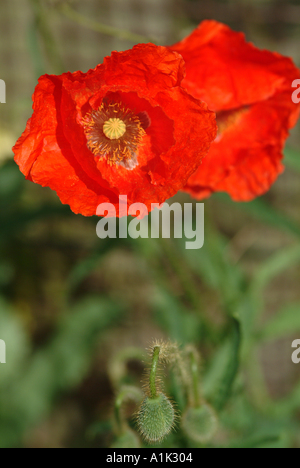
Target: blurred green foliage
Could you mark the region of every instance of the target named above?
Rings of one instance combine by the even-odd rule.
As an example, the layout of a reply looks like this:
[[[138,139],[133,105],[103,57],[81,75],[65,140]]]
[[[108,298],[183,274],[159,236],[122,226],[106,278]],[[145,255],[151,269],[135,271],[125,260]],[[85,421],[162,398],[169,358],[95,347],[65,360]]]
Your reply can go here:
[[[36,188],[41,197],[34,207],[28,201],[32,187],[25,183],[13,161],[0,167],[1,194],[0,285],[2,293],[0,304],[0,333],[7,346],[7,364],[0,366],[0,447],[19,446],[45,420],[84,384],[86,378],[93,380],[95,361],[100,360],[104,366],[101,373],[108,373],[104,398],[113,402],[113,387],[117,393],[123,386],[114,380],[115,365],[108,372],[110,350],[109,335],[114,353],[120,329],[126,334],[132,320],[143,321],[150,329],[144,345],[157,334],[183,345],[193,343],[202,354],[201,387],[206,400],[212,404],[219,416],[219,431],[208,446],[255,447],[273,447],[298,446],[300,433],[299,413],[300,401],[300,382],[297,378],[287,394],[274,400],[267,390],[258,353],[266,343],[300,333],[299,300],[284,305],[266,321],[261,320],[265,307],[264,292],[273,279],[299,264],[300,254],[298,224],[262,199],[245,205],[235,204],[233,210],[246,210],[253,219],[261,219],[263,210],[269,210],[264,222],[275,225],[277,230],[289,231],[294,240],[259,264],[252,275],[245,274],[240,263],[234,263],[226,253],[228,240],[208,219],[211,214],[207,209],[205,246],[199,251],[185,250],[185,239],[167,240],[152,239],[99,240],[90,238],[96,219],[77,219],[45,189]],[[113,444],[113,422],[103,426],[112,416],[112,410],[97,414],[97,405],[91,410],[89,425],[81,422],[79,432],[85,427],[87,433],[70,442],[84,447],[90,443],[105,446]],[[33,284],[50,280],[38,277],[39,267],[47,268],[35,251],[37,242],[42,244],[42,251],[55,250],[60,253],[47,266],[57,274],[61,293],[59,299],[38,290],[26,291],[27,274],[34,275]],[[116,250],[118,256],[128,252],[128,271],[143,261],[147,271],[141,282],[128,282],[133,291],[126,291],[126,286],[115,284],[119,277],[105,277],[105,263]],[[118,348],[120,363],[124,358],[123,373],[129,372],[124,382],[138,386],[143,366],[141,358],[144,349],[130,353],[130,342],[125,338],[123,347]],[[168,372],[165,385],[182,413],[186,404],[177,381]],[[162,442],[162,446],[196,446],[178,431]],[[73,232],[82,223],[87,227],[89,240],[81,246]],[[219,310],[219,317],[210,316],[212,305],[205,301],[212,296]],[[215,196],[215,202],[219,207],[233,205],[226,197]],[[43,315],[44,300],[55,303],[45,307],[56,310],[53,316]],[[59,270],[61,261],[67,265],[68,274],[62,279]],[[101,401],[103,389],[99,386],[96,401]],[[131,418],[134,408],[126,416],[130,425],[134,429]],[[144,311],[142,320],[135,308]],[[20,253],[16,257],[11,253],[16,250]],[[127,368],[130,361],[135,370]],[[186,292],[186,278],[190,287]],[[99,288],[92,285],[99,280]],[[96,422],[103,417],[101,426]],[[74,245],[70,250],[70,238]]]
[[[219,417],[219,429],[207,444],[194,443],[179,426],[159,445],[165,447],[300,447],[300,392],[299,367],[291,362],[291,339],[300,338],[300,297],[299,292],[300,218],[278,202],[276,189],[266,196],[247,204],[233,203],[226,195],[215,195],[205,203],[205,246],[200,250],[185,250],[186,239],[97,239],[95,230],[97,219],[76,216],[49,190],[26,182],[13,161],[9,160],[0,165],[0,338],[6,342],[8,363],[0,365],[0,447],[35,447],[40,446],[103,447],[139,444],[132,415],[136,409],[136,402],[124,405],[125,434],[118,434],[114,422],[114,400],[126,385],[139,388],[144,368],[143,351],[154,338],[175,341],[181,348],[191,343],[201,355],[201,373],[199,383],[203,396]],[[55,51],[51,29],[39,20],[42,11],[35,9],[36,19],[28,43],[37,73],[44,69],[44,54],[57,70],[62,64]],[[172,370],[164,378],[166,391],[176,403],[180,413],[185,413],[187,401],[178,379]],[[288,148],[285,153],[289,174],[300,180],[300,150]],[[281,389],[272,384],[272,376],[276,370]],[[257,240],[267,237],[267,244],[255,248]],[[294,285],[287,295],[286,276]],[[287,201],[299,208],[299,197]],[[178,201],[191,201],[184,195],[178,195]],[[285,342],[272,361],[272,353]],[[254,225],[254,238],[248,233]],[[31,1],[36,9],[40,2]]]

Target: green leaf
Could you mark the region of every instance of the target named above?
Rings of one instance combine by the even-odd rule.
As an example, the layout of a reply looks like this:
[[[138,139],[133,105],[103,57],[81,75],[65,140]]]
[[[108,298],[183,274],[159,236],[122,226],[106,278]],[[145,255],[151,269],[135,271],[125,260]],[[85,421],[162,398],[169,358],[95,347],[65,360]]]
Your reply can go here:
[[[206,230],[206,235],[204,247],[200,251],[186,250],[185,255],[190,265],[194,272],[200,274],[207,284],[220,295],[222,301],[229,315],[232,315],[236,309],[236,303],[239,299],[240,294],[244,289],[244,277],[238,265],[232,265],[229,257],[226,253],[226,249],[228,242],[219,233],[214,230],[211,226],[207,225]]]
[[[293,417],[296,415],[299,410],[300,406],[300,379],[292,391],[284,398],[276,401],[276,405],[274,405],[273,410],[274,416],[281,417],[286,417],[287,415]]]
[[[232,388],[239,366],[239,358],[241,339],[240,325],[238,321],[232,318],[232,325],[231,332],[225,343],[223,345],[218,351],[212,362],[210,367],[204,378],[203,383],[204,393],[207,398],[211,401],[213,405],[218,411],[222,410],[231,395]]]
[[[280,446],[281,444],[281,439],[280,435],[272,435],[268,436],[256,437],[254,436],[230,443],[226,448],[276,448]]]
[[[259,336],[260,339],[266,340],[270,340],[279,338],[284,336],[290,334],[300,331],[300,303],[294,303],[296,304],[291,304],[285,307],[279,312],[267,323]]]
[[[297,244],[285,248],[271,256],[257,271],[251,285],[251,289],[255,292],[255,291],[264,289],[276,276],[282,273],[287,269],[293,266],[298,264],[300,260],[300,246],[297,242]]]
[[[288,217],[274,208],[261,197],[249,202],[238,203],[231,200],[228,195],[224,194],[215,194],[214,197],[225,202],[235,209],[239,209],[250,214],[264,222],[274,226],[274,227],[288,231],[295,235],[300,236],[300,226]]]

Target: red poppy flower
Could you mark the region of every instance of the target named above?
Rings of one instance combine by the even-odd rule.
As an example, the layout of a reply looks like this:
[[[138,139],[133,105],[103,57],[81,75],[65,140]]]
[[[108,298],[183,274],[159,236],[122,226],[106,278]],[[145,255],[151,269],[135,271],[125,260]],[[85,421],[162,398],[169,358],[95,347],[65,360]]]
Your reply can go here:
[[[127,195],[128,205],[137,202],[144,203],[150,212],[151,203],[162,203],[184,186],[189,176],[196,170],[216,135],[215,115],[206,105],[188,94],[180,85],[184,75],[184,63],[180,55],[164,47],[159,47],[152,44],[140,44],[125,52],[113,52],[111,56],[105,58],[104,63],[87,72],[66,73],[60,76],[46,75],[41,77],[34,93],[33,115],[27,124],[25,131],[14,147],[15,159],[26,178],[56,191],[62,202],[69,205],[73,211],[87,216],[96,214],[97,206],[101,203],[111,203],[118,209],[119,195]]]
[[[226,191],[237,201],[247,201],[266,192],[284,168],[281,163],[283,147],[290,128],[294,126],[299,115],[300,106],[292,102],[292,81],[300,77],[300,73],[291,60],[276,53],[258,49],[252,44],[246,42],[243,34],[232,31],[228,26],[214,21],[204,21],[192,34],[170,48],[182,54],[186,64],[186,76],[182,83],[193,96],[206,102],[210,108],[216,112],[219,131],[216,139],[202,163],[188,181],[184,189],[198,199],[204,198],[216,191]]]

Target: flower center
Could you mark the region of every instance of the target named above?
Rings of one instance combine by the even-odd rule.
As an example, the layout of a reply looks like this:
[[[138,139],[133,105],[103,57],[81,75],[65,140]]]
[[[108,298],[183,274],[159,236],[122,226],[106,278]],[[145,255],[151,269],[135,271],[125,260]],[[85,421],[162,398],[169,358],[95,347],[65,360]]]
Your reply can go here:
[[[106,158],[108,165],[121,165],[127,169],[133,169],[138,163],[138,149],[145,134],[144,128],[150,125],[150,119],[146,126],[143,122],[142,113],[137,115],[131,110],[126,108],[119,102],[103,102],[99,108],[87,114],[82,121],[87,140],[87,146],[97,157]]]
[[[111,140],[116,139],[118,139],[124,135],[126,131],[126,125],[121,119],[117,118],[111,118],[105,122],[103,126],[103,132],[105,136]]]

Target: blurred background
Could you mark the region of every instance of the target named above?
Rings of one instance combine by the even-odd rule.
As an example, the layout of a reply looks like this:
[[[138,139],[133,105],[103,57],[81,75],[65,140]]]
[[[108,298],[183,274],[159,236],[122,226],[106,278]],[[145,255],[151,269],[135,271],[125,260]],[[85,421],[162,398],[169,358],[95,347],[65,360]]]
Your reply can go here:
[[[124,383],[140,388],[144,365],[144,352],[154,339],[173,340],[181,346],[192,344],[201,356],[201,390],[204,397],[218,412],[218,429],[206,444],[215,447],[300,447],[300,366],[291,362],[292,341],[300,338],[300,147],[299,124],[293,130],[286,149],[286,169],[267,195],[250,203],[233,203],[227,196],[218,194],[205,201],[205,245],[200,251],[184,250],[185,239],[167,240],[146,239],[100,240],[96,235],[97,218],[84,218],[62,205],[54,192],[26,181],[14,163],[11,148],[24,129],[31,112],[31,96],[40,74],[92,69],[114,50],[125,50],[147,38],[158,44],[171,44],[186,36],[203,19],[217,19],[242,32],[260,48],[266,48],[290,56],[300,67],[300,1],[283,0],[92,0],[67,2],[56,0],[0,0],[0,78],[6,82],[6,104],[0,104],[0,338],[6,342],[7,364],[0,364],[0,447],[108,447],[120,444],[113,417],[114,400]],[[199,447],[179,426],[163,443],[165,447]],[[185,412],[186,403],[170,371],[165,376],[166,391],[175,400],[180,411]],[[131,429],[136,430],[131,417],[137,406],[131,404],[124,406],[123,416]],[[233,339],[232,316],[238,316],[241,332],[238,339]],[[192,202],[187,194],[178,194],[174,199],[181,202]],[[219,402],[220,388],[223,392],[223,402]]]

